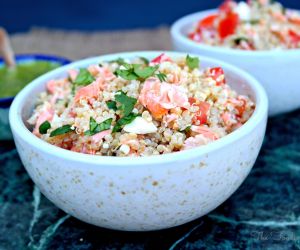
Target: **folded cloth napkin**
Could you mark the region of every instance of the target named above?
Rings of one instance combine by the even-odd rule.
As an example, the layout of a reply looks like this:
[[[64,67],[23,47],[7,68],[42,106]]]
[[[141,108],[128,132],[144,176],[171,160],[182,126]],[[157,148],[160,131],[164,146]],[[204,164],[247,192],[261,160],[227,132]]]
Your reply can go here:
[[[39,28],[34,28],[29,32],[16,34],[12,36],[12,44],[17,54],[18,53],[38,53],[54,54],[66,57],[72,60],[75,60],[88,57],[117,52],[139,50],[171,50],[171,45],[169,31],[169,27],[160,27],[153,29],[142,29],[122,31],[92,32],[69,31],[57,30],[51,30]]]

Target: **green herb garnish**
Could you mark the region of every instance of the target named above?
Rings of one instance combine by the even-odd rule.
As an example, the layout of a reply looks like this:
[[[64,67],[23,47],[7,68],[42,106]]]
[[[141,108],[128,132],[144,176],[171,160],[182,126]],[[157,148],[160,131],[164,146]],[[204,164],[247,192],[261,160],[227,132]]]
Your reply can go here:
[[[112,131],[114,134],[114,132],[118,132],[121,131],[122,127],[123,126],[132,122],[136,117],[140,116],[140,114],[130,113],[130,114],[118,120]]]
[[[139,57],[141,61],[143,61],[145,65],[148,65],[149,64],[149,60],[147,58],[143,57]]]
[[[98,124],[97,123],[94,118],[90,117],[90,121],[89,125],[90,131],[94,131]]]
[[[109,63],[116,63],[120,65],[122,65],[126,63],[124,59],[122,58],[117,58],[117,59],[109,61]]]
[[[89,130],[84,132],[84,136],[85,135],[91,136],[96,134],[102,131],[110,129],[111,125],[113,119],[111,118],[108,119],[98,124],[97,123],[94,118],[90,117],[90,122],[89,126],[90,128]]]
[[[94,80],[95,82],[95,79],[87,69],[81,68],[78,75],[77,76],[74,82],[74,84],[79,85],[83,85],[85,86],[93,82]]]
[[[165,82],[167,78],[167,75],[163,73],[160,73],[156,74],[156,75],[161,82]]]
[[[246,37],[238,37],[234,39],[233,38],[233,43],[234,41],[235,45],[241,45],[239,44],[243,41],[247,42],[250,40]]]
[[[260,20],[258,19],[252,19],[248,21],[244,21],[244,23],[248,23],[252,25],[256,25],[260,23]]]
[[[134,69],[134,72],[139,78],[146,79],[154,74],[156,70],[157,70],[159,66],[158,65],[154,66],[141,67],[143,66],[139,64],[135,64],[133,65]]]
[[[187,55],[186,59],[186,63],[190,70],[192,70],[196,68],[199,68],[199,58],[197,57],[192,57],[188,55]]]
[[[71,125],[63,125],[63,126],[56,129],[50,133],[50,137],[52,137],[68,133],[73,131],[75,130],[73,130]]]
[[[180,131],[181,132],[183,132],[187,133],[191,130],[191,126],[187,126],[186,128]]]
[[[117,69],[115,72],[116,75],[121,77],[122,78],[126,80],[134,80],[138,79],[138,77],[134,72],[133,68],[129,68],[131,69]]]
[[[143,81],[149,77],[153,75],[158,68],[159,67],[158,65],[154,66],[147,66],[145,67],[141,64],[130,64],[124,63],[126,64],[121,64],[126,68],[124,69],[117,69],[115,73],[116,75],[121,77],[126,80],[138,80]]]
[[[51,123],[50,125],[49,120],[48,122],[47,120],[43,122],[39,127],[39,133],[42,134],[46,134],[49,128],[50,129],[51,127]]]
[[[139,114],[132,113],[132,109],[133,110],[136,103],[137,103],[137,99],[127,96],[124,92],[120,90],[121,91],[116,92],[115,97],[116,103],[115,101],[113,105],[116,105],[116,107],[117,109],[122,111],[123,115],[116,123],[112,131],[113,132],[117,132],[121,130],[123,126],[132,122]],[[119,104],[118,107],[116,104]]]
[[[106,104],[108,108],[113,110],[116,111],[117,109],[117,105],[115,101],[107,101]]]
[[[123,111],[123,115],[124,117],[129,115],[133,109],[136,103],[137,103],[137,99],[128,96],[122,91],[118,91],[115,95],[115,99],[118,103],[122,104],[117,108],[122,111]]]

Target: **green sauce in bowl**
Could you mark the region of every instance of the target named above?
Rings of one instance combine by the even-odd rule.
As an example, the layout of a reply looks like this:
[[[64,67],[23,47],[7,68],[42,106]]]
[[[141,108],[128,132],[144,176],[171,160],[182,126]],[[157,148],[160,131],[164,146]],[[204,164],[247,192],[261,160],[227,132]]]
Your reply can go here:
[[[36,78],[45,73],[61,66],[61,63],[48,61],[22,61],[17,64],[15,68],[12,69],[5,66],[0,66],[0,98],[7,97],[15,96],[19,91]]]

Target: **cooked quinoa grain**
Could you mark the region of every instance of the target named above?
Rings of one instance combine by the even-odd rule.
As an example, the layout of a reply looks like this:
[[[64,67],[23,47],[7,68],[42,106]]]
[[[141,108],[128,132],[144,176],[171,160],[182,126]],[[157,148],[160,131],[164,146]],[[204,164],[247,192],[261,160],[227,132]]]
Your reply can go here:
[[[232,132],[244,124],[252,115],[255,105],[247,96],[239,95],[226,83],[226,78],[223,71],[220,67],[201,70],[199,66],[199,59],[191,57],[173,59],[163,54],[146,64],[143,60],[137,58],[130,61],[119,58],[112,62],[102,62],[98,65],[91,65],[85,69],[75,69],[69,70],[69,78],[47,81],[47,91],[40,94],[36,102],[36,107],[28,122],[34,126],[33,133],[49,143],[68,150],[89,154],[113,156],[146,156],[170,153],[204,145],[223,137]]]

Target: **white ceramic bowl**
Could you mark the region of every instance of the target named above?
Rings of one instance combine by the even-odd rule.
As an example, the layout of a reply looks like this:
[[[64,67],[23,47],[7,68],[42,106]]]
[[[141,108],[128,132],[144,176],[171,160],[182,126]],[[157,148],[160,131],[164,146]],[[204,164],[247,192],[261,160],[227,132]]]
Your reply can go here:
[[[265,132],[268,102],[265,92],[256,80],[246,73],[230,65],[204,57],[200,57],[202,66],[222,66],[232,87],[245,94],[249,94],[256,102],[255,112],[248,122],[236,131],[225,137],[208,145],[193,149],[159,156],[132,158],[87,155],[66,150],[49,144],[34,136],[27,128],[26,120],[31,114],[34,104],[36,95],[45,89],[45,83],[50,79],[66,76],[66,71],[71,68],[85,67],[91,64],[120,57],[129,58],[140,55],[149,58],[154,58],[162,52],[145,52],[123,53],[103,56],[82,60],[60,68],[38,78],[21,91],[14,100],[10,110],[10,123],[18,152],[25,167],[34,182],[45,196],[61,209],[75,217],[90,224],[112,229],[142,231],[168,228],[188,222],[208,213],[223,202],[239,187],[250,171],[256,159],[262,144]],[[167,52],[172,57],[184,56],[183,54]]]
[[[237,66],[251,74],[263,85],[269,98],[269,115],[276,115],[285,112],[291,111],[300,107],[300,100],[299,96],[300,90],[300,49],[285,50],[255,51],[246,51],[234,49],[210,46],[208,45],[197,43],[187,38],[187,34],[192,30],[194,26],[199,20],[208,15],[216,12],[216,10],[208,10],[189,15],[182,18],[177,21],[172,25],[171,32],[173,47],[175,50],[189,53],[194,53],[200,55],[207,56],[228,62]]]

